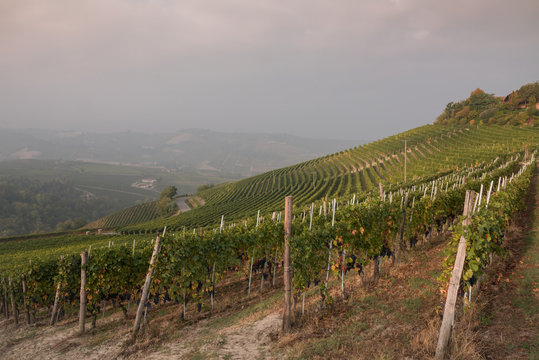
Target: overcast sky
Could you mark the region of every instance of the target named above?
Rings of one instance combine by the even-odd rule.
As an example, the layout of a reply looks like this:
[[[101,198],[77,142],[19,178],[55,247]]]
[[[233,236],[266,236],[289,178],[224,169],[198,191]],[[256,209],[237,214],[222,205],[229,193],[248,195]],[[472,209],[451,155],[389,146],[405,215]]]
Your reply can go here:
[[[539,80],[539,0],[233,0],[0,0],[0,128],[46,128],[91,131],[135,131],[158,132],[196,127],[222,131],[269,132],[338,139],[375,139],[434,121],[449,101],[461,100],[477,87],[498,95],[504,95],[526,83]]]

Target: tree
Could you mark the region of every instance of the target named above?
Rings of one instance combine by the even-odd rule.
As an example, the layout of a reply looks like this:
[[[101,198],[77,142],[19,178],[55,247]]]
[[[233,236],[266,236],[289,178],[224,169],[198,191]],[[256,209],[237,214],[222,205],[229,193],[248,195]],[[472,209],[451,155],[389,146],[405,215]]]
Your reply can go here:
[[[539,82],[534,82],[536,83],[530,83],[522,86],[518,91],[518,96],[522,102],[526,100],[524,99],[528,99],[532,95],[536,97],[536,100],[539,96]]]
[[[172,199],[177,193],[177,188],[174,186],[167,186],[161,193],[160,197],[161,199],[165,198]]]
[[[528,103],[528,114],[531,119],[535,114],[536,110],[536,97],[533,95],[532,94],[529,98]]]

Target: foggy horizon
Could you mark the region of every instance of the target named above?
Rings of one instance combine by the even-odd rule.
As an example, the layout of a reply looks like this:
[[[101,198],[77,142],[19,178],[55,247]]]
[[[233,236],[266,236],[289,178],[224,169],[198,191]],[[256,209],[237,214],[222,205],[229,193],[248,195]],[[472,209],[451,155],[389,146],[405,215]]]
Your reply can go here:
[[[167,131],[139,131],[131,129],[122,129],[115,131],[108,131],[96,129],[94,130],[81,130],[65,128],[50,128],[28,127],[0,127],[0,130],[5,130],[24,133],[27,132],[38,132],[45,131],[57,133],[74,134],[74,133],[87,134],[95,134],[99,135],[104,134],[124,134],[129,133],[138,134],[159,135],[198,131],[218,133],[243,135],[248,135],[285,136],[303,138],[311,140],[324,140],[348,142],[354,141],[358,141],[358,145],[366,141],[373,141],[378,140],[378,138],[372,139],[348,138],[316,137],[305,135],[280,132],[266,132],[248,131],[219,130],[204,128],[199,128],[193,127]],[[389,133],[386,137],[393,135]]]
[[[101,133],[127,131],[153,133],[176,132],[187,129],[204,129],[221,132],[295,135],[313,139],[374,140],[433,122],[448,103],[465,99],[475,87],[501,96],[538,79],[539,49],[537,45],[539,2],[532,0],[519,0],[510,4],[500,0],[457,1],[440,3],[424,0],[375,0],[331,2],[315,1],[214,1],[118,0],[112,1],[25,0],[12,2],[0,1],[0,129],[47,129]]]

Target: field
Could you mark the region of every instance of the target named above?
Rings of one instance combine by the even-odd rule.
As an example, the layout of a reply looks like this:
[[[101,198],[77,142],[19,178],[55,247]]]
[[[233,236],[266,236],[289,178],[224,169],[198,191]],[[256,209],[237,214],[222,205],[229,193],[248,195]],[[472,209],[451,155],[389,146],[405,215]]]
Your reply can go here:
[[[198,194],[206,203],[192,211],[169,218],[117,228],[116,235],[67,234],[7,239],[0,243],[0,260],[3,264],[2,294],[5,314],[13,313],[8,304],[28,311],[28,322],[45,322],[58,297],[58,338],[73,338],[82,271],[86,271],[86,312],[94,325],[88,337],[77,338],[59,351],[69,356],[126,357],[179,355],[191,358],[247,358],[254,353],[290,358],[323,358],[330,351],[336,359],[351,355],[362,358],[433,357],[439,322],[440,301],[443,305],[460,238],[468,238],[460,283],[459,307],[470,307],[480,280],[488,277],[492,257],[504,261],[504,244],[522,208],[535,175],[538,134],[536,129],[493,126],[426,126],[367,145],[232,183],[216,186]],[[282,264],[284,246],[289,246],[293,303],[291,332],[279,333],[282,287],[285,283]],[[449,350],[455,358],[480,358],[479,343],[459,329]],[[284,244],[283,196],[293,194],[294,204],[289,245]],[[132,346],[130,331],[135,301],[139,303],[137,323],[145,312],[139,342]],[[469,224],[463,225],[462,211],[468,190],[475,201]],[[88,265],[81,266],[80,250],[92,248]],[[8,349],[30,334],[21,332],[3,346]],[[249,353],[238,351],[252,342],[253,334],[259,338]],[[152,280],[144,292],[140,290],[147,272]],[[148,262],[153,250],[156,261],[148,270]],[[55,341],[44,335],[45,348]],[[6,319],[6,327],[16,326]],[[54,350],[46,356],[59,356]],[[29,288],[22,292],[24,280]],[[405,138],[407,151],[401,146]],[[404,182],[405,160],[407,177]]]

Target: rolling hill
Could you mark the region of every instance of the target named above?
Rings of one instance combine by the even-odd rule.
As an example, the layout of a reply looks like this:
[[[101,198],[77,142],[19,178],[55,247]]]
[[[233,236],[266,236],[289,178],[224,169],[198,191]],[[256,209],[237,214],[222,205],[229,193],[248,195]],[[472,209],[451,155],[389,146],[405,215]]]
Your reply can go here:
[[[228,221],[253,216],[260,210],[263,213],[282,210],[284,196],[292,195],[296,204],[306,205],[323,198],[350,196],[366,192],[378,187],[380,183],[387,186],[404,182],[404,166],[406,157],[407,182],[413,181],[467,166],[473,166],[482,162],[491,160],[498,156],[526,149],[533,150],[539,143],[539,129],[532,127],[501,126],[497,125],[471,125],[427,125],[360,146],[234,182],[222,184],[200,192],[198,196],[205,200],[205,204],[188,212],[174,217],[120,228],[124,231],[156,231],[166,225],[170,228],[205,226],[218,223],[223,214]]]

